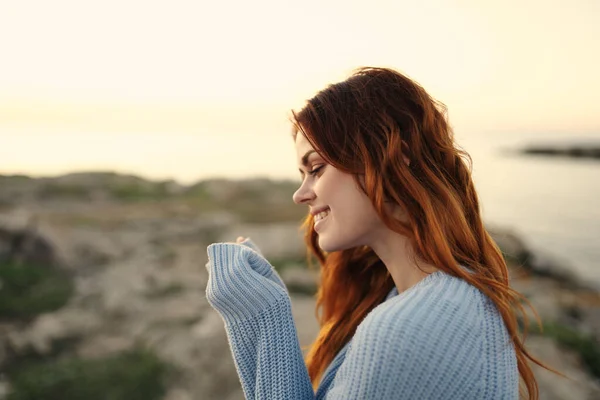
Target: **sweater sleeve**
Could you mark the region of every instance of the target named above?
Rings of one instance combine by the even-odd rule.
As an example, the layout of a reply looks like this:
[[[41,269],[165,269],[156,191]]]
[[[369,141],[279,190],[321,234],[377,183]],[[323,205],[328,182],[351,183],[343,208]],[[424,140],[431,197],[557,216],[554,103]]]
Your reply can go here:
[[[481,398],[478,386],[481,381],[481,339],[476,318],[468,319],[456,318],[450,304],[438,304],[439,307],[424,309],[417,304],[415,309],[408,310],[392,310],[374,317],[367,317],[359,327],[343,362],[326,396],[327,400],[350,399],[426,399],[430,400],[453,399],[474,399]]]
[[[232,353],[246,399],[300,399],[314,399],[314,394],[299,344],[298,337],[291,310],[291,302],[285,286],[274,269],[251,242],[241,244],[225,243],[209,245],[208,249],[209,261],[207,265],[209,276],[206,292],[209,303],[223,318]]]

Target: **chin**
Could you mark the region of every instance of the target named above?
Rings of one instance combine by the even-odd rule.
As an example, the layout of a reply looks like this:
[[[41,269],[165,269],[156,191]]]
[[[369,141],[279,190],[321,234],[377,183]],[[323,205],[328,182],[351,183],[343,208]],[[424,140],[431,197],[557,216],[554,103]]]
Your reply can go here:
[[[338,250],[335,245],[334,247],[326,238],[324,238],[320,235],[319,234],[318,240],[318,244],[321,250],[322,250],[329,253],[330,252],[336,251]]]
[[[342,241],[338,241],[328,240],[327,237],[323,237],[319,235],[318,242],[320,249],[328,253],[332,252],[345,250],[354,247],[348,243]]]

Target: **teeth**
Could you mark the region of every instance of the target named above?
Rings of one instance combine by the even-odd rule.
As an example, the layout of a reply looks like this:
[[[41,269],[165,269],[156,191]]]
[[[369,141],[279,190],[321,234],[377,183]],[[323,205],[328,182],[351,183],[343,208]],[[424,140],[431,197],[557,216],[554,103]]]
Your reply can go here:
[[[321,212],[317,214],[316,214],[314,218],[315,222],[317,222],[323,219],[329,214],[329,210]]]

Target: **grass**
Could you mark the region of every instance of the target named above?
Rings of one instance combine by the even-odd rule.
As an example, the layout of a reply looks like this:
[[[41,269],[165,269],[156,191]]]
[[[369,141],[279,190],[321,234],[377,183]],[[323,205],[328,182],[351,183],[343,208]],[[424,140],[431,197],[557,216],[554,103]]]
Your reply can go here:
[[[170,367],[150,351],[139,348],[128,352],[104,358],[87,360],[75,358],[47,361],[27,364],[8,374],[12,389],[6,400],[65,400],[156,400],[161,399],[166,391],[164,381]]]
[[[0,266],[0,319],[26,319],[42,313],[58,309],[65,305],[75,290],[70,278],[63,272],[53,267],[37,265],[21,264],[13,262],[2,262]]]

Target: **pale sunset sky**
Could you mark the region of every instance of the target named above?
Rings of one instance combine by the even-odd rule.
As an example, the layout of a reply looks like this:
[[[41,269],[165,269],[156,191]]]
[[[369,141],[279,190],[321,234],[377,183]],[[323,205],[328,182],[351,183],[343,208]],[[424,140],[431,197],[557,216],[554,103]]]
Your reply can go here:
[[[546,0],[348,1],[307,0],[201,1],[113,1],[20,0],[0,2],[0,174],[53,175],[82,170],[111,170],[162,179],[172,178],[185,183],[212,176],[296,178],[297,171],[288,114],[328,84],[345,79],[357,66],[391,66],[420,82],[428,92],[448,106],[450,120],[459,139],[463,135],[499,135],[505,132],[539,132],[541,136],[555,132],[600,132],[600,0]]]

